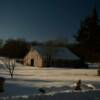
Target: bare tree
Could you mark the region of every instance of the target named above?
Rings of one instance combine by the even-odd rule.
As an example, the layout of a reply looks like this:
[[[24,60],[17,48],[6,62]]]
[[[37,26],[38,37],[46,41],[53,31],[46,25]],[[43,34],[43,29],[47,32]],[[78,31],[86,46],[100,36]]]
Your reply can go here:
[[[7,70],[8,70],[11,77],[12,78],[13,78],[14,72],[16,65],[16,58],[24,57],[22,56],[25,55],[25,54],[28,50],[29,49],[28,44],[26,41],[20,40],[19,40],[10,39],[6,41],[2,49],[2,53],[3,57],[4,57],[3,62]]]
[[[3,62],[9,73],[11,77],[12,78],[13,78],[14,72],[16,65],[16,60],[14,58],[10,58],[6,57],[3,59]]]

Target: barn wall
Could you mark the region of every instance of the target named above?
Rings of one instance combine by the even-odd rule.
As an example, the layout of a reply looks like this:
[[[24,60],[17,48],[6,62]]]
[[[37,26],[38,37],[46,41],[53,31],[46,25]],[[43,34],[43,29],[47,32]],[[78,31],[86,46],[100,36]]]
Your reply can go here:
[[[67,60],[57,59],[53,59],[52,62],[52,66],[57,67],[66,67],[70,68],[68,67],[73,68],[88,68],[88,67],[85,63],[80,60]]]
[[[34,51],[31,51],[25,56],[24,61],[24,65],[31,65],[31,59],[35,60],[34,61],[34,66],[38,67],[42,67],[43,65],[43,60],[41,56],[39,55],[37,51],[33,50]]]

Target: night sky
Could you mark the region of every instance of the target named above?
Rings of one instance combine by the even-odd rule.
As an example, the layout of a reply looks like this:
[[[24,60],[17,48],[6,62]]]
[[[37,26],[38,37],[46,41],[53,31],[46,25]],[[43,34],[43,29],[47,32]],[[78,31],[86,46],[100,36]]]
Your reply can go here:
[[[79,28],[80,24],[80,20],[84,19],[86,16],[90,15],[93,8],[96,2],[97,11],[99,15],[99,19],[100,17],[100,0],[0,0],[0,37],[1,39],[16,38],[24,38],[30,41],[32,40],[43,41],[60,38],[65,38],[71,41],[73,41],[73,34],[74,36],[77,32]]]

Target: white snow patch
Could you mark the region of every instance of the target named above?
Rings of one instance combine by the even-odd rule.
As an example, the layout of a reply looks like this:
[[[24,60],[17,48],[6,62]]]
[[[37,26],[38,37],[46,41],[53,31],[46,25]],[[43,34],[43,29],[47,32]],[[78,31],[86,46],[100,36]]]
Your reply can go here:
[[[38,94],[41,93],[37,90],[42,87],[46,91],[47,95],[48,93],[52,93],[56,92],[57,93],[63,91],[67,91],[68,93],[69,89],[71,91],[73,90],[71,86],[70,88],[70,85],[75,83],[76,82],[80,79],[88,84],[93,84],[93,86],[95,86],[100,89],[100,83],[99,85],[100,80],[100,77],[97,76],[96,73],[97,75],[96,69],[74,69],[56,68],[39,68],[35,67],[25,66],[22,65],[17,63],[16,66],[14,74],[14,80],[10,79],[9,72],[3,67],[5,67],[2,62],[1,60],[0,63],[0,77],[2,77],[6,78],[5,85],[5,92],[0,94],[1,97],[14,96],[19,96],[24,95],[27,100],[27,96],[35,94]],[[44,99],[42,100],[46,100],[48,99]],[[38,100],[37,98],[36,100]]]

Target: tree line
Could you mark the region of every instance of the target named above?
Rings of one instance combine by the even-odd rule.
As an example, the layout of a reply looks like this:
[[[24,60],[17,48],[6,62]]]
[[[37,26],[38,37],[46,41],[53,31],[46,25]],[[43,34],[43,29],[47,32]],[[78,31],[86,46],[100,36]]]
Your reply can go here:
[[[96,7],[94,7],[92,12],[91,15],[88,16],[83,19],[80,23],[80,27],[78,31],[74,37],[75,37],[77,44],[75,47],[75,52],[76,52],[86,61],[94,62],[98,62],[100,59],[100,19],[98,18],[98,14],[96,10]]]
[[[24,57],[26,53],[30,50],[31,46],[43,46],[48,47],[48,46],[52,47],[56,46],[54,47],[66,47],[67,46],[67,42],[63,42],[59,40],[55,41],[57,40],[51,40],[41,43],[37,41],[30,41],[32,42],[27,41],[24,39],[9,39],[5,41],[4,42],[1,38],[0,40],[0,56],[12,58],[20,58]]]

